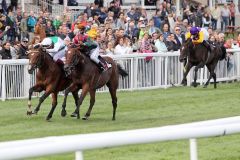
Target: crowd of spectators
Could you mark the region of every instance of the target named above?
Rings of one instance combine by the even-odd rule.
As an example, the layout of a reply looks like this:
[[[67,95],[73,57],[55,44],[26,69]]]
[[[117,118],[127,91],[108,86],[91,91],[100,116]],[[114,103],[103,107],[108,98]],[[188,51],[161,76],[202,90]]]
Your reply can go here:
[[[109,7],[99,6],[98,2],[87,5],[85,10],[79,13],[76,19],[72,19],[71,11],[67,9],[64,12],[64,16],[59,16],[53,17],[46,11],[42,11],[37,15],[32,11],[23,13],[19,7],[13,11],[10,7],[6,13],[1,13],[0,18],[0,41],[1,47],[0,54],[0,58],[5,59],[9,59],[13,58],[18,59],[27,58],[26,53],[29,45],[37,44],[46,37],[53,36],[57,36],[63,39],[67,44],[73,40],[76,34],[78,34],[80,25],[84,25],[87,31],[94,29],[97,33],[97,41],[100,46],[100,54],[115,55],[131,54],[135,52],[140,53],[165,52],[172,51],[177,51],[185,41],[185,34],[189,31],[192,26],[197,26],[206,28],[209,33],[209,41],[213,44],[218,43],[222,43],[228,48],[239,47],[240,43],[240,34],[236,40],[230,39],[225,41],[224,34],[229,25],[235,26],[235,6],[233,2],[229,5],[226,4],[221,8],[217,5],[211,10],[201,4],[197,5],[190,5],[189,0],[183,0],[181,5],[183,9],[180,17],[176,13],[176,7],[171,0],[156,0],[156,9],[152,15],[148,15],[146,10],[133,4],[129,10],[125,10],[121,9],[121,0],[113,0]],[[217,25],[220,20],[221,30]]]

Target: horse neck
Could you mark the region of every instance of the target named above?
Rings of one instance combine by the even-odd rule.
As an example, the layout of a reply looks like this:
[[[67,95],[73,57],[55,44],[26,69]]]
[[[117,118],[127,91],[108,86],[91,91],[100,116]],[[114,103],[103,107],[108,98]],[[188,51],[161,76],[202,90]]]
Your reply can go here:
[[[44,72],[52,71],[50,72],[55,72],[54,68],[56,67],[53,65],[57,65],[54,61],[51,56],[46,53],[46,55],[44,55],[42,66],[38,69],[45,71]]]
[[[88,57],[84,54],[80,54],[84,57],[84,62],[79,61],[77,65],[76,66],[77,69],[76,70],[79,76],[81,76],[84,72],[88,72],[92,74],[93,72],[92,68],[91,70],[92,66],[92,63],[95,63],[91,61],[90,57]]]

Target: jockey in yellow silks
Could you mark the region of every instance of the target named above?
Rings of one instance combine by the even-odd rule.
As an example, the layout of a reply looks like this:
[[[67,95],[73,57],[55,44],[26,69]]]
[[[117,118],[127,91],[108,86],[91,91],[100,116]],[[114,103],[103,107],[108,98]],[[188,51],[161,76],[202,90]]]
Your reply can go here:
[[[111,69],[111,64],[108,64],[99,54],[99,50],[100,50],[98,42],[96,40],[99,34],[98,33],[97,27],[98,28],[97,24],[93,24],[91,28],[86,34],[88,38],[86,40],[83,44],[86,45],[84,46],[90,49],[90,54],[89,52],[90,59],[96,63],[102,71],[105,71],[109,69],[110,67]]]
[[[192,27],[190,30],[190,32],[187,32],[186,35],[186,39],[191,38],[194,45],[195,44],[201,44],[201,43],[211,52],[213,50],[211,46],[208,41],[209,35],[208,31],[204,28]]]

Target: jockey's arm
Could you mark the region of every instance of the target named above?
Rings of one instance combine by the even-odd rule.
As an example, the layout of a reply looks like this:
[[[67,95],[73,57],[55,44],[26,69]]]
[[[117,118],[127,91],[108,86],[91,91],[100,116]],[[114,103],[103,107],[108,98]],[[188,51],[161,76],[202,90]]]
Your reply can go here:
[[[54,48],[52,49],[47,49],[45,50],[51,53],[57,53],[60,49],[64,48],[64,44],[63,44],[59,42],[58,42],[54,44]]]
[[[185,34],[185,38],[186,40],[190,38],[191,38],[191,34],[192,33],[188,32]]]

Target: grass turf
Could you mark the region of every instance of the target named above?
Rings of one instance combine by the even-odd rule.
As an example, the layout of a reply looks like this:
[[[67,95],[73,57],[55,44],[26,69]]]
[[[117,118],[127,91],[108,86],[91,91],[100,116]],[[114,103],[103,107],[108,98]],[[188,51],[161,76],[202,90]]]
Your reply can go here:
[[[86,121],[74,119],[68,116],[75,110],[74,103],[72,96],[68,98],[67,108],[68,114],[64,119],[60,116],[62,97],[59,98],[58,107],[53,115],[52,122],[46,122],[45,119],[50,110],[51,102],[50,97],[43,103],[41,109],[38,114],[30,117],[26,117],[27,100],[9,100],[5,102],[0,102],[0,141],[5,141],[21,139],[27,139],[39,137],[99,132],[125,130],[153,127],[157,127],[172,124],[177,124],[239,115],[240,111],[240,83],[234,83],[230,84],[218,84],[217,90],[211,85],[206,89],[201,88],[183,87],[164,89],[147,90],[143,91],[125,92],[118,92],[118,105],[116,121],[111,121],[112,113],[112,108],[110,96],[108,93],[97,94],[96,101],[90,120]],[[184,160],[189,159],[189,143],[187,139],[180,141],[175,141],[155,143],[151,144],[135,145],[106,149],[102,149],[84,152],[84,159],[89,160],[94,160],[96,159],[105,160]],[[240,134],[215,138],[206,138],[198,140],[198,149],[199,159],[204,160],[240,160]],[[69,154],[55,155],[31,159],[38,160],[59,160],[74,159],[74,152]],[[86,97],[81,109],[81,116],[85,115],[89,102],[89,96]],[[33,99],[33,104],[37,104],[38,99]]]

